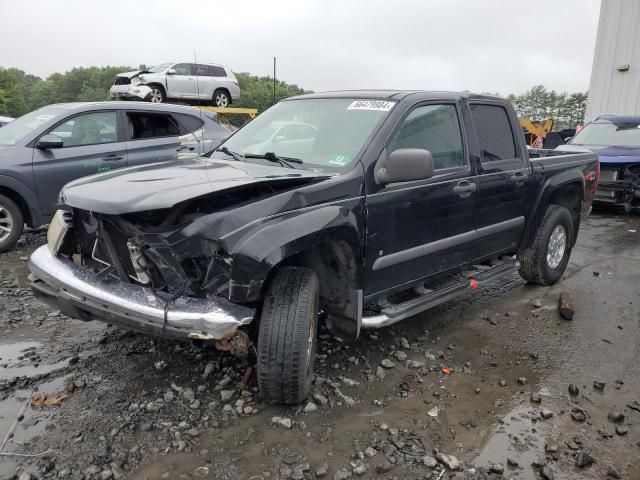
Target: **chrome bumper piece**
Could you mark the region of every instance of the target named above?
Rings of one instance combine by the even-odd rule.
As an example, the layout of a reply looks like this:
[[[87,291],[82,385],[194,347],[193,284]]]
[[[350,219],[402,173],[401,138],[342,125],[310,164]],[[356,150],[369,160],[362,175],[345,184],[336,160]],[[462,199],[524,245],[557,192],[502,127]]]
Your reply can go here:
[[[253,309],[232,303],[222,297],[212,300],[204,298],[181,297],[167,305],[169,294],[164,299],[151,289],[109,278],[101,280],[93,273],[60,256],[53,256],[46,245],[37,249],[30,258],[31,286],[35,296],[59,309],[68,316],[85,320],[97,320],[118,325],[133,330],[153,335],[163,334],[170,337],[186,339],[220,339],[232,335],[238,327],[251,323],[254,316]]]

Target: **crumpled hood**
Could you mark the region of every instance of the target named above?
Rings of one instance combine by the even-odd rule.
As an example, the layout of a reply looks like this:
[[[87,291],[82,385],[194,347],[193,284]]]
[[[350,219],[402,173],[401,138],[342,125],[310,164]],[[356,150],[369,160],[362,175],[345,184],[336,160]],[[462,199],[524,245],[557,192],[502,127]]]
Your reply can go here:
[[[104,214],[120,214],[167,208],[171,208],[180,202],[215,192],[232,189],[255,183],[267,183],[281,180],[327,178],[329,174],[304,170],[297,170],[276,166],[201,158],[182,161],[178,161],[127,168],[83,178],[69,183],[62,189],[61,196],[63,203],[73,207]]]
[[[597,154],[599,158],[600,163],[605,164],[640,163],[640,147],[619,147],[603,146],[575,145],[568,144],[557,147],[556,150],[571,152],[584,152],[589,151]]]
[[[128,78],[130,79],[135,77],[144,72],[146,72],[143,70],[136,70],[138,71],[133,71],[120,73],[115,76],[118,77],[123,77]]]

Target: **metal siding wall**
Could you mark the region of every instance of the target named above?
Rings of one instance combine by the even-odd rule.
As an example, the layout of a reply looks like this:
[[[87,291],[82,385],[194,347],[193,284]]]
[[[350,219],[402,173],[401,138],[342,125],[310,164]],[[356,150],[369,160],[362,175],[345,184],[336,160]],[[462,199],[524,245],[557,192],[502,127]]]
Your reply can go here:
[[[619,114],[640,115],[640,0],[602,0],[598,30],[587,105],[586,121],[590,120],[598,115],[608,113]],[[623,72],[617,71],[615,66],[626,63],[630,64],[630,70]]]

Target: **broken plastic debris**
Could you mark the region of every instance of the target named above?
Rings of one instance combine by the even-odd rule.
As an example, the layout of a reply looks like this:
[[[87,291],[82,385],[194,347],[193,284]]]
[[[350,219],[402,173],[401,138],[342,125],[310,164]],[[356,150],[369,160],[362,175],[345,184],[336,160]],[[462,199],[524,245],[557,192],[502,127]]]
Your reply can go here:
[[[154,367],[158,370],[160,371],[165,369],[167,367],[167,363],[163,360],[159,360],[154,363]]]
[[[478,289],[478,283],[476,279],[472,278],[470,278],[469,281],[470,286],[472,290],[474,290]]]
[[[53,397],[47,397],[47,395],[43,393],[38,393],[31,401],[31,407],[56,406],[60,406],[63,401],[68,398],[68,395],[63,394],[57,395]]]
[[[448,375],[450,375],[452,373],[452,369],[448,367],[443,367],[441,370],[443,374]]]
[[[439,412],[439,408],[436,406],[429,410],[427,413],[429,416],[434,418],[438,416]]]

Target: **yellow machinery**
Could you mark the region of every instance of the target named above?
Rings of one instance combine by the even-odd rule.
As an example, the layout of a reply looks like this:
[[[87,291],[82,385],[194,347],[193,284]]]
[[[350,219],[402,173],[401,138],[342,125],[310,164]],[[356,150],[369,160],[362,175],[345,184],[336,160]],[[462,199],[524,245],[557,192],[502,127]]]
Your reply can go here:
[[[528,145],[537,148],[542,148],[544,138],[552,130],[554,122],[553,118],[542,121],[535,121],[528,119],[520,119],[520,124],[527,140]]]
[[[216,113],[219,123],[223,124],[235,131],[238,127],[230,122],[229,116],[234,115],[240,115],[247,116],[245,123],[256,117],[258,111],[254,108],[243,108],[221,107],[198,107],[204,111]]]

